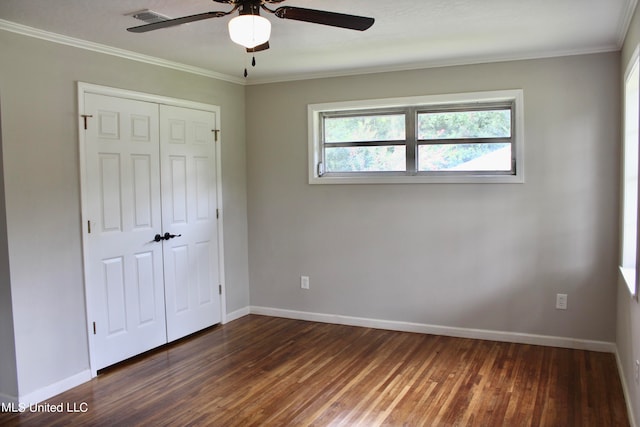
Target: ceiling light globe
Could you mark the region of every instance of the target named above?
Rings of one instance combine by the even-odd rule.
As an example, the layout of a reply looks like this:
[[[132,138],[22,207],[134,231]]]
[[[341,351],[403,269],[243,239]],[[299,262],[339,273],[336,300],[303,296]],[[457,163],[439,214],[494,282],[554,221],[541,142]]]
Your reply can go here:
[[[259,15],[241,15],[235,17],[229,21],[228,26],[230,37],[232,41],[247,48],[253,48],[268,41],[270,37],[271,25],[269,20]]]

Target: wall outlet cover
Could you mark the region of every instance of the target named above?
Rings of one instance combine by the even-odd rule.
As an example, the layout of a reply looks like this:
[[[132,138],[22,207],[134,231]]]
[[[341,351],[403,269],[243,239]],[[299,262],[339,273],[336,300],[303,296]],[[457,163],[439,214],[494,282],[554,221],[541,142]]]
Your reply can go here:
[[[302,289],[309,289],[309,277],[307,276],[301,276],[300,280],[300,284]]]
[[[567,309],[568,302],[568,298],[567,294],[557,294],[556,299],[556,309],[565,310]]]

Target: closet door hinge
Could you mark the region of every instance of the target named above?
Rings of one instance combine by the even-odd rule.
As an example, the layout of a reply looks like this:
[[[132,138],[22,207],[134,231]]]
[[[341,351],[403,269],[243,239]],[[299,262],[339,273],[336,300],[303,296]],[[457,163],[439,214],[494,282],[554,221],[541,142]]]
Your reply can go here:
[[[222,286],[223,285],[219,284],[219,295],[222,295]]]
[[[84,121],[84,129],[87,130],[87,119],[93,117],[93,115],[89,115],[84,114],[80,115],[83,119]]]
[[[219,219],[219,209],[216,209],[216,219]]]
[[[213,134],[214,132],[214,137],[216,143],[218,140],[218,135],[220,131],[219,129],[212,129]]]
[[[96,335],[96,324],[95,320],[92,324],[93,328],[93,334]]]

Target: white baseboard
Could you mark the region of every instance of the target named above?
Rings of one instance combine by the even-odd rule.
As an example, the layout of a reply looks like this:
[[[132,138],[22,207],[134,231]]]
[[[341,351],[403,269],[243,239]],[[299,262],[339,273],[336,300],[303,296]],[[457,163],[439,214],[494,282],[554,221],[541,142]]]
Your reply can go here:
[[[39,403],[79,385],[92,379],[90,370],[88,369],[77,374],[47,386],[25,395],[19,396],[19,404],[30,405]]]
[[[620,378],[624,396],[626,404],[629,423],[631,427],[637,427],[633,408],[628,386],[626,380],[625,373],[620,357],[616,348],[615,355],[619,378]]]
[[[225,319],[224,319],[223,323],[228,323],[250,314],[250,307],[247,306],[227,314]]]
[[[485,330],[443,326],[406,322],[382,320],[338,315],[297,311],[255,306],[250,306],[250,313],[254,314],[311,321],[398,331],[477,339],[557,347],[602,352],[615,353],[616,349],[615,343],[571,338],[500,331]]]

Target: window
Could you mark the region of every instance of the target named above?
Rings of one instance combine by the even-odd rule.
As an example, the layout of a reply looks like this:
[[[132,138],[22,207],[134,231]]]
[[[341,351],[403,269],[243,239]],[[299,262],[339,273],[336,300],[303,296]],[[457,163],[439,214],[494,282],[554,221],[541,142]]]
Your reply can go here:
[[[375,183],[450,182],[523,182],[522,90],[477,93],[309,105],[309,183]]]
[[[625,76],[624,87],[624,114],[623,169],[622,197],[623,201],[622,252],[622,256],[620,268],[625,281],[632,295],[637,295],[638,287],[637,273],[638,259],[637,247],[638,241],[637,227],[638,221],[638,168],[639,154],[638,149],[640,142],[639,133],[640,111],[640,82],[638,49],[636,49]]]

